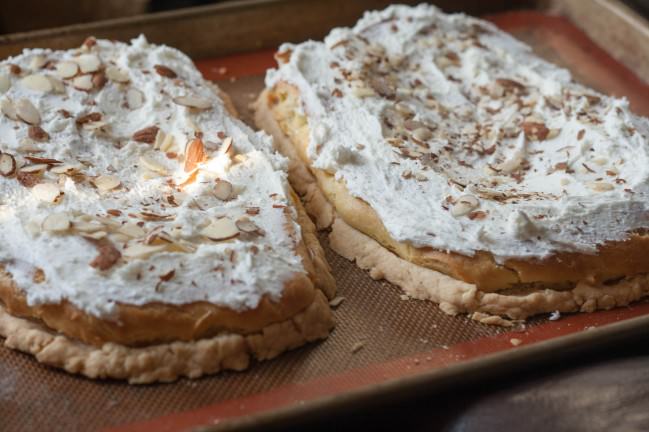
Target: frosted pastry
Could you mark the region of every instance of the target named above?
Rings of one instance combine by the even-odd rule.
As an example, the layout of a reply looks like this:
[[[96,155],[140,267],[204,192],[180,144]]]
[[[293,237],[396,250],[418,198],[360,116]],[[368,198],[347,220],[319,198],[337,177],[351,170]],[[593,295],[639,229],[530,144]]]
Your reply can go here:
[[[223,369],[245,369],[252,358],[265,359],[328,334],[333,322],[325,295],[333,295],[335,286],[310,222],[286,180],[286,160],[273,150],[270,136],[255,132],[236,119],[230,105],[201,76],[189,58],[173,48],[151,45],[141,36],[127,44],[89,38],[79,49],[64,51],[32,49],[0,63],[0,331],[7,346],[34,354],[39,361],[91,377],[112,377],[136,382],[169,381],[181,376],[195,377]]]
[[[608,97],[572,81],[570,73],[535,56],[530,48],[487,22],[461,14],[447,15],[431,5],[393,6],[381,12],[369,12],[352,28],[335,28],[323,41],[281,45],[277,55],[278,68],[267,73],[265,90],[257,104],[257,123],[273,134],[280,149],[291,158],[290,179],[321,228],[333,225],[332,246],[376,277],[387,277],[415,297],[431,299],[449,313],[466,312],[483,321],[501,323],[543,312],[587,311],[624,305],[647,294],[648,240],[646,236],[649,182],[649,121],[630,113],[627,100]]]

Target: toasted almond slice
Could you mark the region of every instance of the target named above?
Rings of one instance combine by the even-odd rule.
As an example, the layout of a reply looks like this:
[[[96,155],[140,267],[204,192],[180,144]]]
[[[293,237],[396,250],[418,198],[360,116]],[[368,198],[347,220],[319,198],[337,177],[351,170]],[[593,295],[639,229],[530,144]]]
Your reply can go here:
[[[128,106],[131,110],[135,110],[142,107],[144,103],[144,94],[138,90],[133,88],[129,88],[126,94],[126,101]]]
[[[52,86],[52,92],[58,94],[65,93],[65,86],[61,80],[52,76],[47,76],[47,78],[50,82]]]
[[[118,67],[111,66],[105,69],[106,77],[110,80],[117,83],[126,83],[130,80],[129,76],[127,72],[119,69]]]
[[[154,68],[157,73],[161,76],[168,78],[176,78],[177,76],[176,72],[166,66],[157,64],[158,65],[154,65]]]
[[[133,243],[129,244],[123,249],[122,256],[128,259],[145,259],[156,253],[163,251],[167,246],[166,244],[154,245],[146,245],[139,243]]]
[[[80,75],[73,79],[73,87],[78,90],[83,91],[89,91],[93,89],[94,85],[92,81],[92,75]]]
[[[157,126],[150,126],[143,129],[137,131],[132,135],[132,139],[137,142],[152,144],[154,143],[159,129]]]
[[[160,129],[158,129],[153,142],[153,148],[156,149],[160,149],[165,140],[167,135]]]
[[[136,224],[130,222],[123,225],[116,231],[127,236],[134,238],[138,238],[142,237],[146,235],[146,231],[142,228]]]
[[[121,256],[121,254],[113,244],[109,241],[103,239],[97,243],[97,249],[98,255],[90,262],[90,266],[99,270],[103,271],[108,270],[117,263]],[[97,240],[94,238],[93,242]]]
[[[104,238],[108,235],[106,231],[100,231],[102,230],[98,231],[97,231],[89,233],[82,233],[81,236],[88,239],[95,240],[99,240]]]
[[[63,79],[68,79],[76,76],[79,71],[79,67],[77,63],[70,61],[63,61],[56,64],[56,72],[59,77]]]
[[[432,138],[432,133],[428,128],[424,127],[419,127],[412,132],[412,137],[417,140],[420,141],[426,141]]]
[[[479,206],[479,202],[477,198],[471,195],[462,195],[457,199],[455,204],[451,208],[450,212],[454,217],[458,217],[466,215]]]
[[[177,151],[178,150],[176,144],[174,136],[170,133],[165,136],[164,139],[160,145],[160,150],[166,153],[169,152]]]
[[[100,231],[105,229],[104,225],[96,221],[76,220],[72,222],[72,228],[76,231],[83,233],[90,233]]]
[[[30,126],[28,129],[28,135],[30,139],[37,141],[45,141],[49,140],[49,134],[43,129],[39,126]]]
[[[190,172],[196,169],[197,165],[205,161],[206,157],[202,140],[199,138],[195,138],[189,142],[185,150],[185,157],[184,172]]]
[[[58,165],[63,163],[57,159],[41,157],[33,156],[24,156],[26,157],[24,158],[33,163],[51,165]]]
[[[24,166],[19,169],[19,172],[24,173],[36,173],[45,171],[48,167],[48,164],[42,163],[38,163],[36,164],[28,165]]]
[[[83,169],[83,165],[79,164],[64,164],[62,165],[54,166],[51,170],[52,173],[56,174],[60,174],[71,175],[80,171]]]
[[[155,160],[148,156],[144,155],[139,158],[140,163],[149,170],[153,171],[162,175],[168,175],[168,170],[162,165]]]
[[[0,94],[2,94],[8,91],[11,86],[11,82],[8,75],[5,73],[0,73]]]
[[[31,70],[37,70],[41,69],[46,65],[48,61],[46,57],[42,55],[38,54],[31,58],[30,62],[30,66],[29,66]]]
[[[78,64],[80,69],[82,73],[90,73],[95,72],[100,69],[101,63],[100,59],[94,54],[84,54],[79,56],[74,59],[77,64]]]
[[[223,155],[226,154],[231,155],[231,151],[233,142],[233,138],[231,137],[226,137],[223,141],[220,148],[219,149],[219,153]]]
[[[15,104],[16,114],[18,118],[28,124],[32,125],[36,125],[40,124],[41,120],[40,113],[28,99],[19,99]]]
[[[47,216],[44,220],[42,224],[42,228],[44,231],[55,232],[60,232],[65,231],[69,229],[71,225],[70,219],[68,214],[64,212],[59,213],[54,213]]]
[[[53,90],[52,85],[48,78],[42,75],[38,74],[31,74],[33,75],[28,75],[21,79],[20,83],[22,87],[29,90],[41,92],[45,93],[49,92]]]
[[[236,227],[241,231],[247,233],[259,233],[260,229],[253,221],[246,217],[242,217],[236,221]]]
[[[217,179],[215,183],[214,192],[216,198],[223,201],[227,201],[235,197],[233,195],[234,190],[233,185],[229,182],[225,180]]]
[[[173,102],[179,105],[200,110],[204,110],[208,109],[212,107],[212,102],[208,99],[202,97],[196,96],[186,95],[184,96],[180,96],[173,98]]]
[[[108,175],[102,175],[95,178],[93,182],[97,189],[103,192],[111,190],[116,188],[120,186],[121,182],[116,176]]]
[[[96,130],[105,129],[109,124],[108,122],[102,121],[95,121],[93,122],[88,122],[83,124],[82,126],[84,130],[94,131]]]
[[[4,177],[9,177],[15,174],[17,165],[15,158],[11,154],[5,153],[0,153],[0,174]]]
[[[221,241],[231,239],[239,235],[239,230],[236,225],[231,219],[224,217],[213,222],[201,231],[202,235],[212,240],[217,241]]]
[[[51,203],[55,202],[61,193],[59,186],[53,183],[39,183],[32,188],[32,194],[39,200],[45,202]]]
[[[12,120],[18,120],[16,109],[14,104],[10,99],[6,98],[0,101],[0,111],[7,117]]]

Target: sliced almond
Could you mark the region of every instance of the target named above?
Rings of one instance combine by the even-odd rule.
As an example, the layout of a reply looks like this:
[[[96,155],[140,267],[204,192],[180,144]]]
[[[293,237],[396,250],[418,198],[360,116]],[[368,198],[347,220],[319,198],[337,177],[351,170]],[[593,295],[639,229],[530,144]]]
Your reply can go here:
[[[139,243],[132,243],[123,249],[122,256],[129,259],[145,259],[156,253],[163,251],[166,247],[166,244],[156,245],[146,245]]]
[[[9,177],[15,174],[17,165],[15,158],[11,154],[5,153],[0,153],[0,175],[5,177]]]
[[[170,152],[174,152],[178,150],[176,145],[174,136],[171,134],[166,134],[165,138],[164,139],[160,145],[160,150],[166,153]]]
[[[109,126],[109,123],[104,121],[92,121],[90,122],[84,123],[82,126],[84,130],[94,131],[103,130],[107,130],[107,126]]]
[[[102,240],[97,244],[97,249],[98,255],[90,262],[90,266],[99,270],[104,271],[108,270],[114,266],[118,262],[121,257],[121,253],[110,241]]]
[[[166,66],[162,65],[154,65],[154,68],[156,72],[160,75],[164,77],[171,78],[175,78],[178,76],[177,75],[173,70]]]
[[[233,185],[229,182],[225,180],[218,179],[215,184],[214,191],[216,198],[223,201],[227,201],[233,198],[233,194],[234,190]]]
[[[144,155],[139,158],[140,163],[146,168],[152,171],[162,175],[168,175],[168,170],[164,166],[149,156]]]
[[[477,198],[471,195],[462,195],[456,200],[455,204],[451,207],[450,212],[454,217],[458,217],[466,215],[479,206],[479,202]]]
[[[42,224],[42,228],[44,231],[55,232],[60,232],[65,231],[69,229],[71,225],[70,219],[67,213],[64,212],[60,213],[54,213],[47,216],[44,220]]]
[[[246,217],[242,217],[236,221],[236,227],[241,231],[247,233],[260,233],[260,229],[253,221]]]
[[[42,183],[35,185],[32,189],[32,193],[38,200],[49,203],[52,203],[56,201],[61,193],[59,186],[53,183]]]
[[[49,140],[49,134],[43,129],[39,126],[30,126],[28,130],[28,135],[30,139],[37,141],[45,141]]]
[[[103,230],[105,229],[104,225],[96,221],[80,220],[75,220],[72,224],[73,230],[83,233],[91,233]]]
[[[14,103],[10,100],[10,99],[6,98],[0,101],[0,111],[7,117],[12,120],[18,120],[18,119]]]
[[[48,168],[48,164],[40,163],[36,164],[22,166],[19,170],[21,173],[31,174],[32,173],[39,173],[44,171]]]
[[[21,79],[20,83],[22,87],[29,90],[41,92],[45,93],[53,91],[52,85],[48,78],[42,75],[38,74],[32,74],[25,77]]]
[[[63,61],[56,64],[56,72],[59,77],[63,79],[69,79],[77,75],[79,71],[79,67],[77,63],[70,61]]]
[[[93,182],[97,189],[103,192],[111,190],[116,188],[120,186],[121,182],[116,176],[108,175],[102,175],[95,178]]]
[[[60,174],[71,175],[76,173],[80,171],[84,167],[80,164],[64,164],[62,165],[54,166],[50,171],[55,174]]]
[[[129,88],[126,94],[126,100],[127,104],[130,109],[134,110],[138,109],[142,107],[144,103],[144,94],[138,90],[133,88]]]
[[[52,76],[47,76],[47,78],[50,82],[52,86],[52,92],[55,93],[60,94],[65,93],[65,86],[61,80]]]
[[[78,64],[80,69],[82,73],[90,73],[98,71],[100,69],[101,63],[100,59],[94,54],[84,54],[79,56],[74,59],[77,64]]]
[[[160,129],[158,129],[153,144],[153,148],[156,149],[160,149],[163,143],[166,138],[166,134]]]
[[[126,223],[117,229],[117,232],[133,238],[140,238],[146,235],[146,231],[142,228],[136,224],[132,223]]]
[[[8,91],[11,86],[11,81],[9,77],[6,73],[0,73],[0,94],[2,94]]]
[[[87,239],[95,240],[99,240],[104,238],[109,234],[105,231],[103,231],[99,230],[101,231],[97,231],[90,233],[82,233],[81,236]]]
[[[223,141],[222,145],[219,149],[219,153],[223,155],[227,154],[230,155],[232,150],[233,138],[231,137],[226,137]]]
[[[30,59],[30,69],[33,70],[37,70],[41,69],[46,65],[48,61],[46,57],[42,55],[36,55]]]
[[[106,68],[105,73],[107,78],[112,81],[118,83],[126,83],[130,80],[129,76],[127,72],[119,69],[119,68],[113,66],[109,66],[111,67]]]
[[[212,107],[212,102],[208,99],[197,96],[191,96],[187,95],[173,98],[173,102],[179,105],[191,108],[200,110],[204,110],[208,109]]]
[[[134,141],[143,143],[152,144],[154,143],[159,129],[157,126],[151,126],[137,131],[133,134],[132,138]]]
[[[231,219],[224,217],[213,222],[201,231],[202,235],[212,240],[217,241],[229,240],[239,235],[239,230],[236,225]]]
[[[76,124],[78,125],[82,125],[91,122],[96,122],[101,120],[102,118],[102,114],[98,112],[91,112],[93,113],[86,114],[81,116],[76,119]]]
[[[16,114],[18,118],[28,124],[32,125],[36,125],[40,124],[41,120],[40,113],[36,108],[29,100],[25,99],[19,99],[15,104]]]
[[[202,140],[199,138],[195,138],[189,142],[185,150],[185,157],[184,172],[190,172],[196,169],[197,165],[205,161],[206,157]]]
[[[92,75],[81,75],[74,78],[72,83],[74,88],[81,91],[89,91],[93,89],[94,85],[92,81]]]

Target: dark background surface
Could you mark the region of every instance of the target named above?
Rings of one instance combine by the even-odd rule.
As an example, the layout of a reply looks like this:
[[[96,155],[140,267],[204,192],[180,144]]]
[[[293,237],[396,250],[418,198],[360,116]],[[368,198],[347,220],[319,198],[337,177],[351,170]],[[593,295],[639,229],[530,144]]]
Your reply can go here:
[[[317,418],[309,422],[294,425],[295,430],[394,430],[471,432],[476,431],[497,432],[513,430],[526,431],[649,431],[649,330],[646,337],[630,341],[625,345],[589,353],[542,369],[530,369],[436,393],[424,394],[387,405],[375,406],[325,419]],[[2,1],[0,15],[0,34],[17,32],[150,12],[154,12],[216,2],[208,0],[135,0],[91,1],[70,0],[44,1],[23,0],[19,1]],[[649,0],[628,0],[624,2],[649,18]]]

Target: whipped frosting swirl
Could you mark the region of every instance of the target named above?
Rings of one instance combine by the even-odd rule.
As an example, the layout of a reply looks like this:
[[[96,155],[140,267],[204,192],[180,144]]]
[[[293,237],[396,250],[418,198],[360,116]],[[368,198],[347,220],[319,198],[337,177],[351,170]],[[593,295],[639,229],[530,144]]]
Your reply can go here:
[[[129,44],[100,40],[87,42],[81,49],[65,51],[29,49],[0,63],[0,152],[15,158],[18,172],[0,179],[0,262],[9,270],[31,305],[68,301],[84,311],[105,318],[116,312],[116,304],[143,305],[154,302],[177,304],[205,301],[236,310],[254,309],[264,295],[279,300],[285,282],[303,269],[301,258],[294,253],[300,232],[288,196],[285,159],[274,152],[270,136],[254,131],[227,113],[223,103],[189,58],[174,48],[149,44],[142,35]],[[197,159],[198,169],[185,169],[190,150],[187,145],[202,136],[203,154]],[[112,250],[102,256],[109,264],[93,262],[107,239],[122,256],[112,265]],[[44,282],[35,272],[35,267],[44,270]]]
[[[491,252],[499,263],[509,258],[541,258],[562,251],[593,253],[603,242],[626,240],[632,231],[648,227],[649,121],[630,112],[627,100],[609,97],[574,82],[569,72],[536,56],[529,47],[487,22],[460,14],[445,14],[431,5],[413,7],[393,6],[379,12],[367,12],[354,28],[336,28],[323,41],[281,45],[278,58],[288,59],[266,75],[267,87],[284,81],[298,88],[310,129],[308,153],[314,167],[327,171],[345,183],[351,194],[371,204],[394,240],[469,255],[482,250]]]

